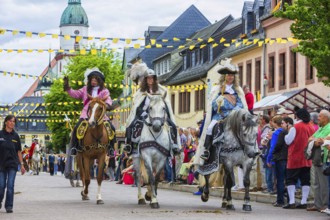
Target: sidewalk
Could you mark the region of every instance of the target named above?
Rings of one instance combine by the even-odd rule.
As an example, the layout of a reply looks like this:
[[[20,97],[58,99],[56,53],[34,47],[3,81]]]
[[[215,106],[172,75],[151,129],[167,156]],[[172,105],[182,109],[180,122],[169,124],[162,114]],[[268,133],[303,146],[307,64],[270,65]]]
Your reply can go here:
[[[199,186],[195,185],[191,185],[179,184],[159,183],[158,187],[162,189],[166,189],[176,191],[186,192],[193,193],[197,191]],[[269,194],[258,191],[259,192],[250,192],[250,201],[265,203],[266,203],[270,204],[275,202],[276,200],[276,194],[274,195]],[[223,187],[214,187],[210,188],[210,195],[213,196],[218,197],[222,197],[223,195]],[[243,200],[244,198],[244,192],[238,191],[232,191],[232,198],[238,200]]]

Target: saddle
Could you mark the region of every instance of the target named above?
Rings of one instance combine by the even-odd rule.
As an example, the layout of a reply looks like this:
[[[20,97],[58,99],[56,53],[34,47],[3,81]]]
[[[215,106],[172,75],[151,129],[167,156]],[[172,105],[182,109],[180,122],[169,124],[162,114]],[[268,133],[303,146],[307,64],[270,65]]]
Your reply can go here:
[[[78,140],[82,140],[84,137],[88,127],[88,123],[87,120],[82,120],[77,129],[76,136]]]
[[[140,139],[142,131],[144,124],[145,123],[141,120],[136,120],[136,122],[135,122],[133,127],[132,128],[132,136],[131,138],[132,142],[137,143],[141,140]]]
[[[84,137],[88,127],[88,123],[87,120],[83,120],[80,124],[77,129],[76,136],[78,140],[82,140]],[[108,121],[104,121],[103,123],[107,131],[108,136],[110,142],[113,138],[114,140],[115,132],[111,127],[111,125]]]
[[[213,144],[220,142],[223,140],[224,132],[224,121],[222,120],[220,121],[216,124],[215,125],[212,132],[213,140]]]

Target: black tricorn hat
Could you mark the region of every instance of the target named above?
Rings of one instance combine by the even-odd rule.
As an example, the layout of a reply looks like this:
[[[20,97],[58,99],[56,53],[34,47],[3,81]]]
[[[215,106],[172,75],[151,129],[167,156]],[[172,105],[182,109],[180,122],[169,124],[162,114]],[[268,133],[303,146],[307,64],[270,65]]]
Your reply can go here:
[[[217,71],[220,74],[237,74],[239,69],[238,70],[238,66],[231,63],[232,58],[226,58],[222,60],[219,63],[219,67]]]

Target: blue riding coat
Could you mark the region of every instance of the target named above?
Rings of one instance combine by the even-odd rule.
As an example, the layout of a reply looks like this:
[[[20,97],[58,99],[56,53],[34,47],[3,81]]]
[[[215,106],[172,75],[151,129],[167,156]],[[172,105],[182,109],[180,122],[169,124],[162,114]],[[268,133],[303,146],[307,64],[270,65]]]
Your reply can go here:
[[[217,120],[217,121],[221,120],[225,118],[229,115],[232,110],[236,110],[243,109],[244,107],[242,101],[239,97],[237,93],[236,92],[232,95],[234,95],[236,99],[236,105],[234,105],[225,98],[221,106],[220,107],[220,112],[218,112],[218,104],[216,101],[218,97],[222,95],[221,93],[218,93],[218,95],[212,102],[212,120]]]

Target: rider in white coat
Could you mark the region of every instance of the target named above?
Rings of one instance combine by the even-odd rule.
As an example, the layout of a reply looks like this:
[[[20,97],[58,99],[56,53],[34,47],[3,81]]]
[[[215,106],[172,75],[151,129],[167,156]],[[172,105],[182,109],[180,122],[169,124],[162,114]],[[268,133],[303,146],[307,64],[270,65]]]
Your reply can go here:
[[[181,150],[179,137],[175,122],[175,120],[168,94],[166,88],[158,84],[156,75],[153,70],[149,69],[145,69],[143,73],[144,77],[141,77],[142,81],[140,84],[140,88],[134,96],[131,111],[126,123],[126,143],[125,150],[130,152],[132,149],[132,142],[131,138],[132,134],[132,130],[135,124],[136,120],[141,119],[139,120],[143,120],[147,117],[148,113],[147,111],[150,101],[146,94],[156,94],[160,95],[165,96],[164,100],[166,105],[167,118],[167,122],[171,129],[172,145],[172,149],[173,153],[177,154]]]

